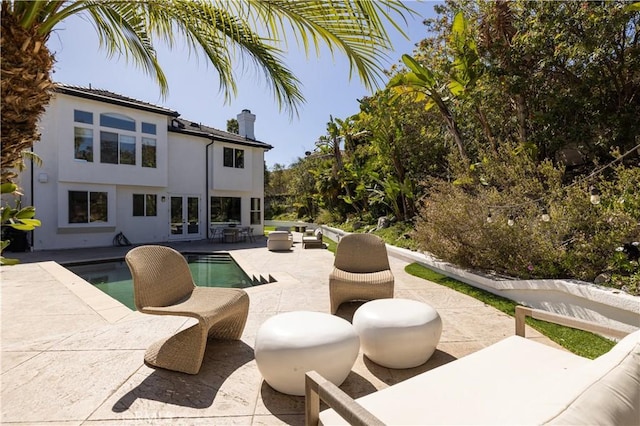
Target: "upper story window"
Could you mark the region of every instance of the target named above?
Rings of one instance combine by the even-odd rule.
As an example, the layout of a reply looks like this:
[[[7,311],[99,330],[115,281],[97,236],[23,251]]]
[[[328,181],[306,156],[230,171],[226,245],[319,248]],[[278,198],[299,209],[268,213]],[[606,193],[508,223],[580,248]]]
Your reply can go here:
[[[155,168],[156,166],[156,139],[152,138],[142,137],[142,167],[146,167]]]
[[[136,140],[135,136],[126,135],[102,131],[100,133],[100,163],[136,165]]]
[[[74,159],[92,163],[96,155],[96,161],[105,164],[118,164],[135,165],[140,163],[142,167],[157,168],[157,141],[155,137],[157,133],[157,125],[153,123],[141,122],[139,127],[134,118],[118,113],[99,113],[99,125],[94,125],[94,113],[80,110],[74,110],[74,122],[78,123],[74,128]],[[100,136],[96,141],[94,150],[94,136]],[[137,159],[138,149],[141,153],[141,158]]]
[[[78,160],[83,160],[89,162],[93,162],[93,129],[88,128],[74,127],[74,158]]]
[[[130,131],[136,131],[136,124],[135,120],[131,118],[121,114],[113,113],[101,113],[100,116],[100,126]]]
[[[93,162],[93,128],[81,127],[76,126],[74,129],[74,159],[83,160],[89,162]],[[74,110],[74,122],[92,125],[93,123],[93,114],[94,113],[80,110]]]
[[[223,164],[225,167],[244,168],[244,150],[240,149],[236,149],[227,147],[223,147]]]
[[[136,165],[136,137],[134,135],[102,131],[100,133],[100,163]],[[128,131],[135,132],[136,128],[136,121],[129,117],[121,114],[113,113],[102,113],[100,116],[100,126]]]
[[[156,125],[152,123],[141,122],[141,129],[142,133],[150,134],[155,135],[156,133]]]
[[[74,121],[78,123],[94,124],[93,123],[93,114],[94,113],[85,111],[79,110],[74,110]]]

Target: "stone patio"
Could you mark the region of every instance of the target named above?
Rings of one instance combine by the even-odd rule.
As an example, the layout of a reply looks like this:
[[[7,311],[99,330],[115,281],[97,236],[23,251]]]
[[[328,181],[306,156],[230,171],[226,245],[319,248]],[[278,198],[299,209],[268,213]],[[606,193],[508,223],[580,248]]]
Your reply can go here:
[[[332,266],[333,254],[325,249],[302,249],[301,233],[294,233],[294,246],[290,252],[271,252],[266,249],[266,238],[259,238],[253,243],[221,244],[204,241],[170,245],[181,251],[228,251],[245,271],[274,277],[278,282],[248,288],[251,304],[247,323],[241,341],[210,341],[200,374],[191,375],[149,368],[143,362],[144,350],[153,342],[191,324],[191,319],[146,315],[131,311],[56,263],[87,259],[122,257],[131,247],[114,247],[51,252],[5,253],[7,257],[20,258],[23,264],[0,268],[1,288],[1,423],[9,425],[132,425],[155,424],[216,425],[304,425],[304,397],[288,396],[273,390],[263,381],[255,363],[253,352],[256,329],[268,318],[278,313],[299,310],[329,312],[328,276]],[[388,369],[372,363],[360,353],[350,375],[340,388],[353,397],[363,396],[478,350],[514,334],[514,319],[474,299],[439,285],[409,275],[404,271],[407,261],[389,257],[395,279],[395,296],[427,302],[438,310],[443,322],[442,337],[434,356],[422,366],[404,370]],[[350,321],[359,303],[342,304],[338,315]],[[529,328],[526,336],[556,346],[550,340]]]

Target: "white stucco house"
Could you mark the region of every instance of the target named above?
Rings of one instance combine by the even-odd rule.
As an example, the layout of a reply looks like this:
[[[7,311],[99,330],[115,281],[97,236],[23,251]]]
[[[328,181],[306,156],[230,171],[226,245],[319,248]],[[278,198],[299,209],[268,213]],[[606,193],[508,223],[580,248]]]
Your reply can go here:
[[[32,149],[43,160],[41,167],[30,163],[19,179],[23,192],[22,205],[35,205],[37,218],[43,222],[30,236],[32,250],[41,250],[109,246],[120,231],[133,244],[205,239],[210,236],[210,227],[228,225],[251,226],[256,234],[263,233],[264,207],[264,153],[273,147],[255,139],[254,129],[255,115],[245,109],[237,116],[240,134],[229,133],[183,119],[176,111],[102,90],[64,85],[59,85],[40,123],[41,139]]]

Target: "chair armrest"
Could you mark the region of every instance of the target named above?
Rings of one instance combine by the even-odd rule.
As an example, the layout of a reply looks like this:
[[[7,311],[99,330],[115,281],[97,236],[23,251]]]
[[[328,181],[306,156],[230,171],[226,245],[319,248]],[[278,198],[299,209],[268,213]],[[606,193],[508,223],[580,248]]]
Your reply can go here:
[[[354,400],[335,385],[315,371],[310,371],[305,374],[305,422],[306,426],[315,426],[319,424],[319,409],[321,400],[347,421],[350,425],[361,426],[384,426],[384,423],[360,405]]]
[[[533,318],[577,329],[618,338],[621,338],[629,334],[628,332],[605,326],[589,321],[550,312],[522,306],[516,306],[515,313],[515,334],[522,337],[525,337],[525,317],[529,316]]]

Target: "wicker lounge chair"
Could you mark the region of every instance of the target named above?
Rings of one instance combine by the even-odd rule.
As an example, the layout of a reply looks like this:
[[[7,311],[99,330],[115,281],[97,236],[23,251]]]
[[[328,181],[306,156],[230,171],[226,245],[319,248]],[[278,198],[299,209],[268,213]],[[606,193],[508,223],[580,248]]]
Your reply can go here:
[[[324,248],[323,237],[323,233],[321,227],[314,230],[312,235],[303,235],[302,240],[302,245],[304,249],[311,247],[312,248],[318,247],[320,248]]]
[[[249,300],[247,293],[240,289],[205,287],[195,286],[186,259],[178,252],[168,247],[150,245],[135,248],[128,252],[125,258],[133,277],[135,305],[140,312],[159,315],[172,315],[196,318],[199,323],[172,336],[156,342],[147,349],[144,360],[150,365],[171,370],[192,374],[197,374],[201,367],[208,337],[224,339],[239,339],[243,331],[248,314]]]
[[[340,239],[336,252],[334,263],[334,268],[329,277],[331,313],[335,314],[339,306],[344,302],[352,300],[371,300],[383,298],[392,298],[394,294],[394,277],[390,269],[385,242],[379,237],[373,234],[348,234]]]

